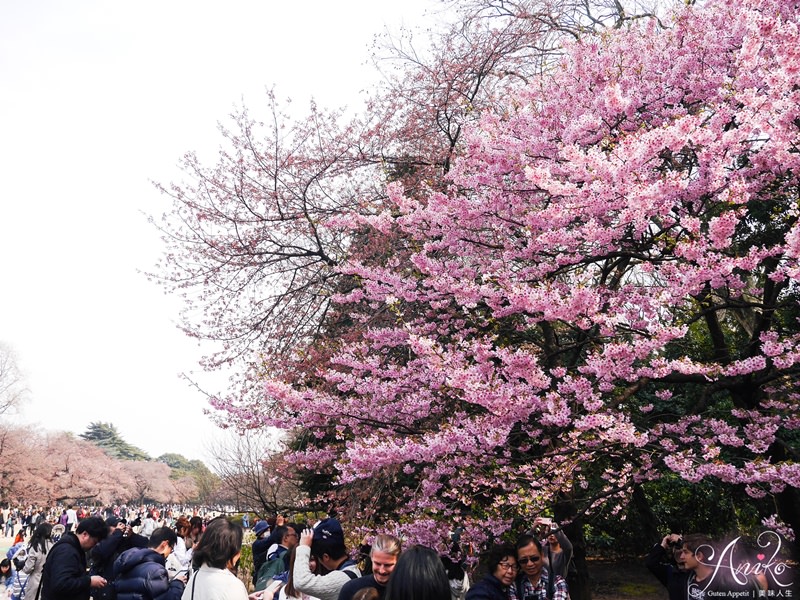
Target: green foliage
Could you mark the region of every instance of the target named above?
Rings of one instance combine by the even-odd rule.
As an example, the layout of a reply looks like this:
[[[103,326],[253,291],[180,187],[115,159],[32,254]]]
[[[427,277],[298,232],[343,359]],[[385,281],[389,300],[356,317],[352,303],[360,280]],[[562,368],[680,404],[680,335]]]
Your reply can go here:
[[[704,533],[719,539],[732,535],[756,535],[760,530],[760,520],[774,512],[768,500],[758,501],[748,496],[742,491],[708,480],[692,483],[682,479],[677,474],[667,473],[658,480],[641,484],[649,513],[645,514],[641,506],[629,505],[623,513],[613,518],[609,515],[602,515],[594,519],[588,528],[586,537],[592,554],[640,555],[646,552],[659,539],[653,539],[652,525],[656,528],[658,536],[674,533]]]
[[[211,471],[208,468],[202,461],[194,459],[191,460],[178,453],[165,453],[158,457],[158,461],[166,464],[171,468],[170,479],[177,480],[186,477],[191,477],[195,482],[198,491],[197,500],[203,503],[210,503],[212,500],[212,496],[219,482],[219,477]]]
[[[158,457],[157,461],[167,464],[172,469],[174,473],[179,472],[185,474],[193,470],[193,462],[200,462],[198,461],[191,461],[180,454],[174,453],[165,453]]]
[[[252,582],[253,566],[252,544],[256,539],[254,534],[248,530],[244,535],[239,564],[238,578],[242,580],[249,591],[253,588]],[[232,518],[233,521],[241,524],[241,514]]]
[[[141,461],[150,461],[151,457],[141,449],[123,440],[113,423],[91,422],[87,428],[87,430],[79,436],[86,441],[90,442],[102,449],[108,455],[115,459]]]

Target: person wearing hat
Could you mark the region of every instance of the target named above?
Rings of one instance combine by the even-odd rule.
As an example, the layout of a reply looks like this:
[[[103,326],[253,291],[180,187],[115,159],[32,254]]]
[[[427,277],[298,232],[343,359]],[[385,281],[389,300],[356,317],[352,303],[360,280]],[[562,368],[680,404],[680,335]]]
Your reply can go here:
[[[343,531],[340,522],[333,518],[326,518],[318,523],[314,529],[304,529],[297,547],[294,566],[292,574],[295,589],[303,593],[321,600],[337,600],[342,587],[350,581],[362,576],[355,562],[349,558],[346,550]],[[310,571],[309,561],[312,554],[328,573],[324,575],[316,575]]]
[[[269,538],[270,528],[267,520],[260,520],[253,526],[253,531],[256,536],[256,540],[252,543],[253,569],[253,583],[255,584],[257,579],[257,575],[260,568],[266,561],[271,542]]]
[[[147,538],[133,532],[132,527],[123,519],[113,516],[105,519],[105,524],[108,528],[109,535],[91,549],[92,566],[90,572],[94,575],[100,575],[110,583],[114,581],[113,566],[117,557],[125,551],[134,548],[147,548],[148,544]],[[94,600],[113,600],[117,597],[113,584],[93,589],[91,595]]]

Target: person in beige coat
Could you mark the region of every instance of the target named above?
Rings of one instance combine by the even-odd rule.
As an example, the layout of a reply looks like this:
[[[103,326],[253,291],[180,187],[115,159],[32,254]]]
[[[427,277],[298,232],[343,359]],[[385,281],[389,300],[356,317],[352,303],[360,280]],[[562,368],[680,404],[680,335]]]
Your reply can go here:
[[[40,586],[42,573],[47,555],[53,544],[51,537],[53,528],[53,525],[49,523],[41,523],[35,530],[28,544],[26,558],[22,571],[28,576],[22,600],[37,600],[41,597]]]

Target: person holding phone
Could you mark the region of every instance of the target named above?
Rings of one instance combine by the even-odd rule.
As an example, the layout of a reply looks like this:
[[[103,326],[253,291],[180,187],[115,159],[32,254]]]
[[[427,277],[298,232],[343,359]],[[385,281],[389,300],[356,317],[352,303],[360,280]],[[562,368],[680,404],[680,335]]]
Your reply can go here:
[[[550,573],[558,574],[567,582],[573,555],[573,547],[570,541],[563,531],[551,518],[539,517],[534,520],[534,529],[538,534],[543,547],[543,554],[544,564]]]

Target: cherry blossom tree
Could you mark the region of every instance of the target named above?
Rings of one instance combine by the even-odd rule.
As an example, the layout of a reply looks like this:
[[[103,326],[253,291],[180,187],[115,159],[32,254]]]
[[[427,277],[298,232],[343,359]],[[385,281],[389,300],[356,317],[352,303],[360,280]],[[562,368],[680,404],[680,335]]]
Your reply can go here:
[[[782,520],[796,530],[800,525],[797,374],[800,357],[797,284],[800,231],[797,220],[800,107],[797,3],[777,0],[752,0],[741,3],[710,2],[680,9],[666,30],[647,20],[572,45],[553,73],[523,86],[467,133],[465,154],[452,164],[449,187],[432,186],[427,196],[409,195],[399,183],[389,187],[390,208],[376,216],[353,214],[336,222],[357,232],[366,225],[379,232],[401,231],[410,260],[360,260],[352,255],[336,269],[359,284],[332,299],[358,323],[381,311],[385,319],[359,328],[359,339],[337,343],[326,364],[313,368],[298,354],[293,376],[269,382],[264,407],[283,406],[284,414],[219,402],[237,418],[280,426],[290,417],[326,443],[306,445],[293,459],[311,471],[335,473],[335,486],[355,486],[381,479],[386,494],[402,500],[393,513],[413,538],[431,540],[442,533],[441,522],[462,524],[471,540],[500,534],[566,494],[581,513],[622,509],[635,485],[671,471],[688,481],[708,480],[744,489],[755,499],[772,496]]]
[[[160,502],[195,501],[199,493],[197,481],[189,475],[175,477],[169,466],[161,462],[121,460],[111,457],[101,447],[64,432],[45,432],[30,426],[20,427],[0,424],[0,500],[17,505],[38,504],[51,504],[57,502],[77,502],[106,505],[145,500]]]
[[[128,488],[131,494],[124,501],[129,502],[136,502],[140,504],[144,504],[149,501],[162,502],[172,502],[182,498],[176,486],[176,482],[170,479],[170,467],[164,463],[155,461],[123,460],[118,462],[121,469],[134,484]]]
[[[432,67],[425,76],[400,71],[394,89],[407,74],[407,95],[369,105],[385,129],[366,118],[343,125],[334,114],[315,111],[309,120],[287,126],[277,109],[265,143],[247,113],[216,168],[208,169],[192,156],[187,164],[194,181],[170,189],[177,206],[163,227],[172,241],[168,277],[206,312],[204,319],[187,324],[188,332],[226,341],[227,360],[239,357],[247,367],[237,384],[251,392],[266,378],[266,394],[243,393],[214,401],[239,428],[282,427],[295,433],[288,462],[312,479],[318,496],[381,528],[396,522],[410,539],[445,546],[447,532],[463,526],[463,539],[478,542],[517,530],[556,502],[568,507],[566,518],[619,515],[638,486],[666,474],[746,492],[756,502],[770,497],[784,525],[800,528],[797,374],[800,355],[798,190],[798,4],[787,0],[748,0],[731,6],[719,0],[687,5],[661,19],[616,19],[602,36],[585,35],[588,19],[575,17],[566,48],[545,40],[543,62],[511,61],[535,46],[532,36],[483,70],[463,68],[459,88]],[[499,44],[495,23],[522,27],[529,11],[506,15],[490,11],[523,4],[486,2],[469,24]],[[473,38],[452,35],[450,49]]]
[[[514,88],[546,71],[564,40],[620,26],[632,17],[650,15],[654,10],[639,3],[579,2],[554,0],[501,3],[484,0],[466,3],[449,27],[419,44],[410,31],[380,41],[373,57],[386,76],[383,86],[368,97],[363,111],[349,118],[341,110],[326,110],[313,103],[305,116],[291,116],[274,91],[269,93],[267,115],[259,117],[244,106],[235,112],[230,126],[220,126],[225,143],[214,166],[208,166],[194,153],[187,154],[182,161],[184,180],[159,187],[172,201],[172,209],[152,221],[162,232],[167,251],[150,276],[184,299],[181,326],[188,335],[217,342],[220,348],[202,362],[209,371],[233,365],[230,393],[243,405],[255,406],[261,394],[260,383],[266,372],[280,372],[283,358],[315,340],[323,344],[338,316],[331,304],[332,295],[352,287],[351,277],[337,268],[353,254],[379,257],[400,252],[403,244],[367,227],[356,233],[340,226],[338,219],[358,215],[372,218],[388,208],[385,181],[403,181],[408,191],[444,183],[452,161],[461,150],[464,128]]]
[[[43,479],[48,483],[49,499],[61,502],[69,501],[90,502],[102,504],[110,504],[120,499],[121,491],[132,487],[131,482],[119,466],[121,461],[114,460],[101,449],[93,444],[76,438],[68,433],[56,432],[45,434],[45,451],[46,460],[43,472]]]

